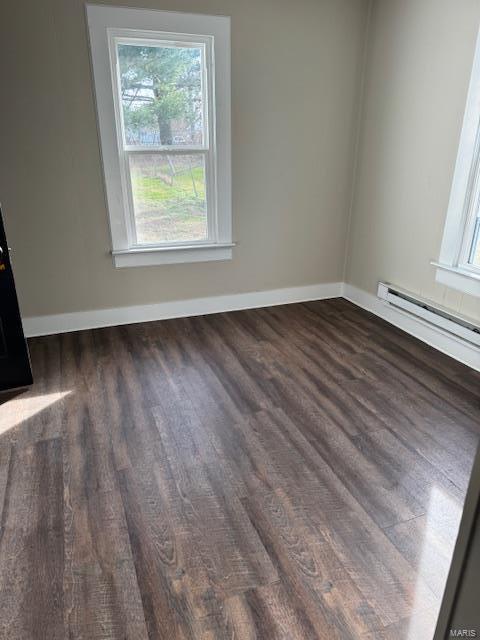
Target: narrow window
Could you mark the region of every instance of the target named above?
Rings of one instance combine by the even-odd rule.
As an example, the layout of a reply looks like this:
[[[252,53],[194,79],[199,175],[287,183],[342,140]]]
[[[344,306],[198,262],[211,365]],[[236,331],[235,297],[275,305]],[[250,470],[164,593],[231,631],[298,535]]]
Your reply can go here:
[[[436,281],[469,294],[480,296],[480,35],[477,43],[459,148],[439,260],[431,263],[437,267]]]
[[[112,239],[112,251],[117,267],[192,261],[226,259],[231,258],[230,147],[229,18],[156,11],[87,6],[100,133]]]

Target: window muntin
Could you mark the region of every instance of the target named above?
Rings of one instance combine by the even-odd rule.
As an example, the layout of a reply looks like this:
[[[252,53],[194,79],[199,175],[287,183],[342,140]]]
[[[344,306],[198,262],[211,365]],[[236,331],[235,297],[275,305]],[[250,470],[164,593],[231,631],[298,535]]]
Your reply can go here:
[[[110,44],[118,142],[127,211],[127,230],[130,248],[178,245],[190,245],[216,242],[214,185],[215,181],[215,168],[213,142],[209,135],[209,122],[214,119],[212,94],[213,89],[208,69],[212,67],[212,39],[208,37],[192,41],[189,36],[158,32],[154,39],[151,32],[146,32],[143,38],[137,33],[133,39],[110,30]]]

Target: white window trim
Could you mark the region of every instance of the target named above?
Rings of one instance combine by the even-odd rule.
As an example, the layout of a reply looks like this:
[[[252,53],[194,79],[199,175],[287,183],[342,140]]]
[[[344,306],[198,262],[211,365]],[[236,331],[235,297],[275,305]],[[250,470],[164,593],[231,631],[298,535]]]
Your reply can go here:
[[[456,164],[442,242],[439,259],[430,263],[436,267],[436,281],[450,287],[475,296],[480,296],[480,270],[467,262],[473,230],[475,208],[473,204],[480,196],[480,36],[480,32],[477,38],[476,48]]]
[[[231,190],[231,105],[230,72],[230,18],[225,16],[212,16],[153,10],[86,5],[102,158],[112,243],[112,256],[116,267],[141,266],[231,259],[234,244],[232,239]],[[178,37],[202,44],[212,52],[205,57],[211,64],[209,76],[211,80],[207,89],[207,100],[211,101],[212,121],[207,122],[208,149],[206,160],[214,164],[207,174],[211,178],[206,186],[209,209],[208,220],[208,239],[204,242],[135,246],[132,241],[130,193],[122,163],[123,145],[120,149],[119,138],[121,134],[121,112],[115,92],[117,79],[112,72],[112,47],[115,41],[122,38],[145,37],[146,31],[153,39]],[[204,151],[203,147],[185,147],[181,153]],[[142,153],[149,150],[142,146]]]

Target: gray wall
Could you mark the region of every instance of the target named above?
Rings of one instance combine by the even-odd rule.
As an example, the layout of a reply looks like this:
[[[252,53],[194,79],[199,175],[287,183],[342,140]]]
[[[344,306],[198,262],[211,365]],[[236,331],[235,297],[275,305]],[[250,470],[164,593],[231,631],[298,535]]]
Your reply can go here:
[[[160,302],[179,299],[338,281],[343,279],[344,249],[351,188],[358,95],[368,0],[130,0],[127,5],[232,15],[233,151],[233,194],[234,238],[238,243],[232,262],[166,266],[115,270],[109,255],[110,246],[92,90],[83,3],[78,0],[25,0],[2,3],[0,43],[3,87],[0,138],[0,198],[4,207],[22,311],[28,316]]]
[[[476,0],[374,0],[368,38],[367,60],[353,208],[347,253],[347,282],[374,294],[378,280],[386,280],[472,317],[480,318],[480,301],[435,283],[435,272],[429,261],[438,258],[454,169],[480,17],[480,3]]]
[[[238,243],[232,261],[116,270],[112,265],[88,53],[83,3],[79,0],[25,0],[20,3],[2,2],[0,56],[4,86],[0,124],[0,196],[4,209],[22,310],[28,316],[141,304],[343,280],[346,257],[346,281],[374,294],[378,279],[387,280],[470,316],[480,318],[479,300],[436,284],[430,260],[438,257],[459,138],[480,12],[478,0],[373,0],[369,34],[353,201],[351,192],[368,0],[157,0],[131,0],[128,5],[232,15],[233,155],[233,194],[234,238]]]

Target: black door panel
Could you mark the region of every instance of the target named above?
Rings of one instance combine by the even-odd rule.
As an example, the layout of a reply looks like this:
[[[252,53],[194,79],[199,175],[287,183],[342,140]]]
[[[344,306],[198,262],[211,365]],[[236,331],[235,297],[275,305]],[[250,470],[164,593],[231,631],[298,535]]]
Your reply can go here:
[[[12,270],[2,217],[0,209],[0,391],[29,385],[33,382],[27,345],[24,337]]]

